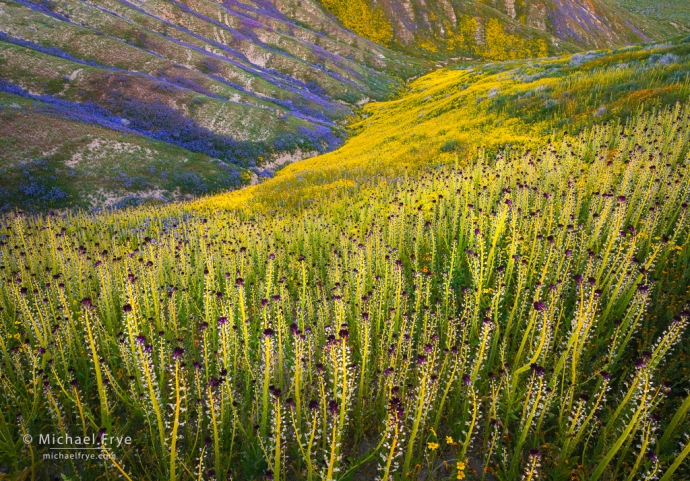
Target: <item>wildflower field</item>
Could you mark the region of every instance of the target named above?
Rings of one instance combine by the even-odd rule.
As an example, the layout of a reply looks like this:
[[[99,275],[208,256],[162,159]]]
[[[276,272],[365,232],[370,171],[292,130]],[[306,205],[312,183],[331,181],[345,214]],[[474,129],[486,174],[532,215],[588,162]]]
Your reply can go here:
[[[403,480],[407,479],[590,480],[688,479],[689,346],[687,339],[690,266],[688,152],[690,137],[690,106],[678,103],[617,122],[613,120],[547,141],[530,150],[517,148],[417,171],[378,183],[374,178],[307,207],[264,212],[213,208],[195,203],[147,207],[102,214],[23,215],[19,211],[2,219],[0,306],[0,465],[3,479],[251,480]],[[52,446],[35,442],[43,436],[96,437],[98,459],[45,462]],[[128,437],[130,443],[107,442]]]

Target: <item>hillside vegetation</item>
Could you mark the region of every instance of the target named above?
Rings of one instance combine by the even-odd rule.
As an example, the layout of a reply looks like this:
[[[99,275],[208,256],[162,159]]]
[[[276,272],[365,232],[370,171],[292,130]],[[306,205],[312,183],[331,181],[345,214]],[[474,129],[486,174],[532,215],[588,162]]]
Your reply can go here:
[[[625,127],[612,123],[562,137],[533,151],[506,153],[460,166],[445,166],[392,182],[369,185],[304,209],[263,214],[221,210],[186,211],[180,206],[135,209],[101,216],[14,216],[3,221],[0,343],[2,396],[0,464],[14,479],[111,476],[134,480],[218,479],[327,480],[366,479],[462,479],[539,480],[686,479],[687,469],[688,355],[687,337],[690,253],[688,233],[690,106],[680,105],[633,117]],[[51,432],[76,436],[99,431],[106,438],[131,436],[132,444],[101,443],[104,462],[35,463],[47,448],[20,442],[22,436]]]
[[[320,201],[341,189],[349,190],[370,178],[396,179],[411,171],[444,164],[451,165],[475,155],[476,149],[483,149],[488,159],[507,147],[517,149],[543,145],[548,139],[559,139],[565,131],[573,134],[594,123],[625,122],[631,115],[686,99],[690,93],[690,38],[664,44],[629,47],[556,58],[470,66],[439,70],[409,83],[407,92],[397,100],[367,104],[364,108],[360,120],[351,124],[352,136],[336,151],[285,167],[273,178],[257,186],[201,200],[197,205],[212,208],[244,208],[249,212],[275,211]]]
[[[400,99],[366,104],[350,138],[338,150],[287,166],[262,184],[200,200],[98,213],[64,212],[29,215],[16,210],[0,221],[0,476],[15,480],[64,478],[150,480],[448,480],[672,480],[689,478],[690,347],[686,339],[690,316],[690,102],[690,39],[546,59],[463,65],[437,71],[410,82]],[[98,434],[101,460],[41,462],[50,447],[25,440],[43,433],[82,436]],[[7,108],[14,122],[28,122],[24,109],[55,119],[48,110],[72,106],[20,91],[2,102],[21,100],[25,106]],[[128,149],[133,167],[145,146],[134,143]],[[210,164],[202,156],[191,162],[202,176]],[[130,436],[131,444],[107,441]]]
[[[690,4],[684,0],[615,0],[619,5],[636,14],[655,19],[658,26],[660,34],[670,36],[679,32],[686,32],[690,31]]]
[[[466,56],[497,60],[545,56],[547,52],[560,52],[583,48],[587,49],[617,46],[678,35],[680,29],[669,24],[667,20],[673,17],[673,7],[654,17],[638,14],[636,10],[605,0],[568,1],[550,0],[441,0],[437,1],[413,0],[321,0],[322,4],[346,26],[364,37],[417,56],[443,59],[449,56]]]
[[[124,0],[0,0],[0,116],[1,173],[0,208],[4,212],[16,207],[29,211],[71,208],[97,209],[192,198],[262,182],[286,164],[337,149],[349,135],[345,126],[364,103],[396,98],[408,79],[465,59],[500,61],[572,53],[584,48],[604,47],[656,38],[657,21],[605,1],[590,0],[586,3],[455,0],[428,2],[413,0],[283,0],[275,1],[149,0],[141,3]],[[663,35],[675,33],[674,27],[664,24]],[[26,141],[32,138],[41,139],[35,146]],[[138,166],[125,172],[133,160]],[[181,163],[191,166],[180,173]]]
[[[38,2],[1,0],[0,4],[0,90],[3,94],[0,131],[2,170],[7,173],[0,192],[0,206],[33,210],[45,208],[120,206],[152,198],[163,200],[178,199],[230,189],[270,175],[278,165],[334,149],[344,138],[342,125],[360,102],[394,96],[406,78],[424,72],[431,64],[384,48],[357,36],[317,9],[295,8],[287,16],[269,5],[225,4],[203,0],[186,2],[150,1],[140,5],[117,0],[88,3],[72,0]],[[125,172],[126,159],[112,153],[131,151],[133,143],[144,150],[134,155],[141,168]],[[195,166],[180,174],[179,159],[186,158]],[[40,191],[40,196],[26,195],[25,189]],[[25,144],[32,137],[42,140],[35,145]],[[59,187],[58,195],[46,194]],[[123,182],[120,174],[132,177]]]

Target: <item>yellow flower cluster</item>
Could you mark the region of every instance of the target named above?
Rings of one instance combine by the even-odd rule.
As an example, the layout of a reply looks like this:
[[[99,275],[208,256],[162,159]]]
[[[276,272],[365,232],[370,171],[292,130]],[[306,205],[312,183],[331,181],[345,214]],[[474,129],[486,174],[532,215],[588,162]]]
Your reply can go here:
[[[458,473],[456,479],[460,480],[465,479],[466,475],[464,471],[466,467],[466,464],[462,461],[458,461],[456,466]]]

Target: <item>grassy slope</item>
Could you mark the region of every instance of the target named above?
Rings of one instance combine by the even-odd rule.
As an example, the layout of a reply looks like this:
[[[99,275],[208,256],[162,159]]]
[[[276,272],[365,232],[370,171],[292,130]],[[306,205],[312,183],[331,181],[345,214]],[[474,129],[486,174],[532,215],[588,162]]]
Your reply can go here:
[[[634,13],[646,17],[656,20],[657,24],[661,30],[660,33],[664,34],[690,31],[690,4],[685,0],[615,0],[616,3]]]
[[[46,124],[67,136],[52,136],[50,149],[9,149],[3,152],[3,170],[30,162],[46,166],[31,174],[61,185],[72,194],[69,201],[44,198],[31,204],[22,192],[32,186],[12,183],[0,191],[0,207],[36,208],[73,206],[98,207],[102,200],[144,195],[152,189],[160,198],[177,199],[237,187],[209,156],[235,164],[229,168],[247,183],[246,167],[252,167],[257,175],[271,175],[264,167],[333,148],[342,136],[341,124],[351,115],[356,103],[369,98],[385,99],[400,88],[403,78],[417,74],[432,65],[371,43],[342,28],[320,10],[297,8],[283,14],[261,2],[224,5],[204,0],[186,2],[147,2],[141,7],[123,0],[105,0],[96,4],[67,0],[38,3],[1,0],[0,11],[0,78],[35,95],[52,95],[55,99],[81,103],[93,102],[126,122],[141,120],[136,132],[152,138],[136,140],[154,154],[139,158],[145,164],[134,172],[143,182],[94,182],[103,174],[91,164],[78,190],[72,190],[73,178],[60,176],[66,171],[65,160],[81,153],[80,138],[87,133],[104,145],[121,135],[106,126],[74,125],[82,120],[46,117],[35,109],[23,109],[21,115],[26,137],[44,138]],[[209,166],[202,180],[191,184],[163,181],[142,172],[159,170],[156,159],[169,158],[171,168],[184,158]],[[127,155],[111,152],[101,162],[103,168],[125,171],[130,164]],[[230,147],[218,154],[211,151],[199,132],[208,132]],[[16,123],[3,125],[0,135],[4,144],[16,144]],[[177,177],[192,176],[199,172],[180,168]],[[193,126],[190,136],[175,126]],[[64,159],[58,161],[50,151],[61,150]],[[76,195],[82,190],[103,195]],[[151,128],[148,115],[158,115]]]
[[[42,103],[0,92],[0,209],[35,209],[75,207],[121,207],[134,204],[143,199],[166,201],[182,199],[239,187],[249,181],[249,172],[237,166],[215,160],[206,155],[191,152],[176,146],[131,133],[125,133],[95,125],[69,120],[53,112]]]
[[[136,480],[194,479],[178,470],[229,472],[240,481],[265,478],[270,468],[276,481],[293,480],[308,462],[316,465],[313,479],[327,479],[323,462],[357,479],[374,479],[377,467],[393,457],[391,430],[383,429],[389,401],[399,392],[405,430],[397,473],[423,468],[435,480],[463,477],[479,481],[483,466],[500,481],[514,481],[536,464],[531,449],[540,448],[539,474],[557,481],[577,479],[635,479],[646,472],[665,473],[686,444],[684,420],[663,444],[651,437],[640,450],[615,442],[653,431],[664,434],[688,387],[687,319],[672,321],[688,300],[688,225],[690,116],[687,107],[668,108],[660,115],[642,115],[624,129],[611,124],[566,137],[526,155],[515,152],[493,162],[435,169],[406,180],[356,191],[297,212],[288,210],[266,215],[220,210],[185,214],[179,205],[122,211],[100,216],[8,216],[0,227],[0,251],[4,260],[0,290],[0,359],[4,362],[0,429],[10,441],[1,445],[2,469],[11,474],[26,473],[48,447],[38,446],[30,453],[19,437],[63,429],[70,433],[104,425],[116,436],[131,436],[133,443],[110,448],[120,469]],[[35,463],[36,479],[79,476],[88,479],[116,473],[113,461]],[[309,415],[324,424],[310,457],[296,447]],[[687,463],[664,479],[688,479]],[[326,402],[344,421],[326,423]],[[178,449],[167,449],[166,440],[179,437]],[[643,455],[653,448],[658,464]],[[53,405],[60,405],[60,418],[51,415]],[[178,370],[180,358],[189,368]]]
[[[509,145],[527,146],[542,143],[550,137],[562,135],[563,131],[575,132],[593,123],[625,118],[632,113],[686,99],[690,93],[690,44],[679,41],[672,45],[640,46],[569,57],[441,70],[410,82],[407,94],[397,100],[366,105],[361,119],[353,125],[353,136],[339,150],[288,166],[274,178],[260,185],[202,200],[200,207],[227,208],[243,207],[250,211],[271,210],[318,201],[333,194],[333,190],[350,189],[371,177],[392,179],[409,170],[462,160],[481,147],[491,155]]]

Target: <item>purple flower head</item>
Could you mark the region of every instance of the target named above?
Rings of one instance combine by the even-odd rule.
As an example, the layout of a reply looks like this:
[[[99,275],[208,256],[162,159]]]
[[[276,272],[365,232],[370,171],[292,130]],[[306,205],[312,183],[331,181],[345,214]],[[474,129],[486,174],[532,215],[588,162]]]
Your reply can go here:
[[[425,355],[419,354],[416,359],[416,363],[419,365],[422,365],[426,363],[427,362],[427,358]]]
[[[184,353],[184,349],[181,347],[175,347],[172,352],[172,357],[173,359],[177,359],[182,357]]]
[[[308,406],[310,410],[314,411],[318,409],[319,405],[317,401],[315,400],[310,400],[309,404]]]
[[[207,322],[204,321],[200,323],[199,328],[202,332],[206,330],[209,326]]]
[[[91,298],[85,297],[87,298],[83,298],[81,301],[82,306],[89,308],[93,307],[93,304]]]
[[[228,321],[227,317],[222,316],[218,318],[217,321],[219,325],[223,325],[227,323]]]
[[[472,383],[471,377],[468,375],[463,375],[462,380],[463,384],[467,386],[470,386]]]
[[[426,344],[424,347],[424,351],[429,353],[433,351],[433,346],[430,344]]]
[[[538,449],[530,449],[529,452],[529,457],[532,459],[541,459],[542,455],[541,451]]]
[[[237,278],[236,281],[236,286],[239,287],[244,286],[244,279],[242,278]]]
[[[293,398],[290,397],[285,400],[285,403],[288,408],[295,408],[296,406],[295,402],[294,402]]]
[[[338,334],[341,339],[348,339],[349,335],[349,331],[346,329],[341,329]]]
[[[653,451],[649,450],[651,451],[647,452],[646,457],[652,461],[654,463],[658,462],[658,458],[657,454]]]
[[[135,339],[137,343],[141,344],[145,344],[146,340],[145,336],[141,335],[137,335]]]
[[[404,415],[404,408],[403,403],[401,399],[397,397],[394,397],[389,400],[388,407],[389,413],[390,413],[400,418]]]
[[[530,366],[534,375],[538,377],[543,377],[545,374],[545,369],[541,366],[535,363],[534,363]]]
[[[330,414],[335,416],[338,412],[338,401],[336,400],[330,400],[327,407],[328,411]]]
[[[271,386],[270,385],[269,390],[271,394],[275,399],[279,399],[281,397],[282,393],[282,391],[281,390],[274,387],[275,386]]]
[[[627,199],[626,198],[625,196],[621,195],[617,197],[617,201],[620,203],[625,203]]]
[[[267,328],[263,330],[263,335],[267,338],[271,338],[274,336],[274,332],[273,329],[269,328]]]
[[[534,302],[533,306],[536,311],[540,312],[544,311],[546,307],[545,303],[541,302]]]
[[[126,304],[124,305],[123,306],[123,311],[126,313],[132,312],[132,306],[130,304]]]
[[[610,381],[611,377],[610,373],[606,371],[602,371],[600,374],[605,381]]]
[[[576,274],[574,277],[574,281],[575,281],[577,285],[579,285],[581,284],[583,280],[583,276],[579,274]]]
[[[144,352],[145,352],[149,353],[153,351],[153,346],[150,344],[146,344],[144,347]]]

